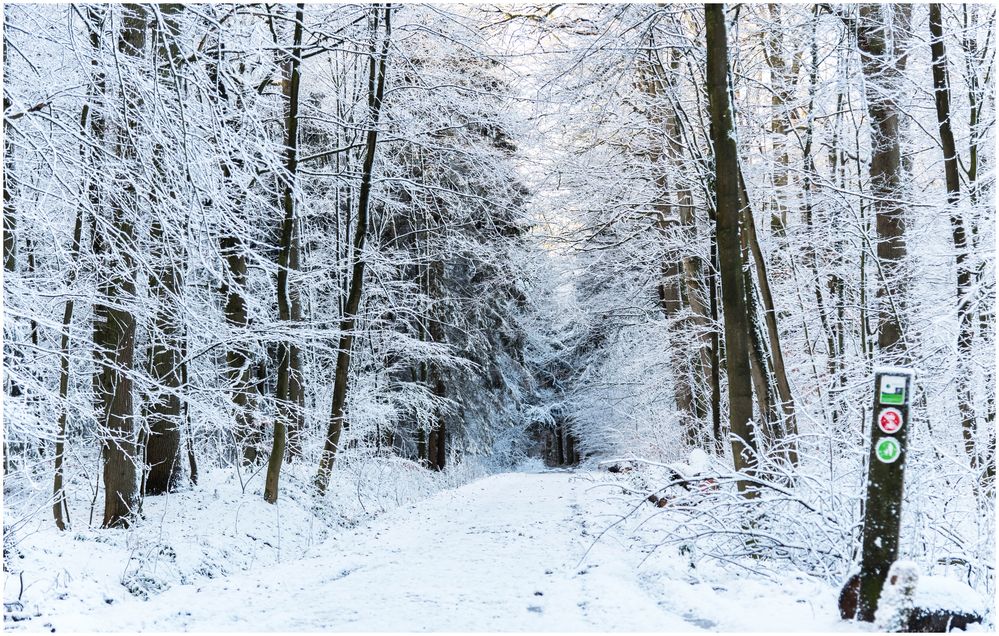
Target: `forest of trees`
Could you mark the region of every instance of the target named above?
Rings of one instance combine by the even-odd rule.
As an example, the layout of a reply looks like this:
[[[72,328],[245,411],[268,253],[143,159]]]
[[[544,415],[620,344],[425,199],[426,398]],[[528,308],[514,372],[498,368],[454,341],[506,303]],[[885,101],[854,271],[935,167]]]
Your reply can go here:
[[[451,44],[449,17],[424,8],[188,5],[12,6],[5,14],[5,300],[5,466],[43,461],[54,466],[53,510],[59,527],[64,526],[63,474],[89,446],[100,444],[105,526],[125,524],[143,497],[188,487],[197,481],[199,463],[267,463],[265,499],[277,501],[283,461],[314,463],[317,488],[326,488],[338,451],[399,453],[441,471],[457,453],[479,453],[503,435],[528,383],[514,258],[525,242],[524,189],[514,173],[513,146],[501,99],[505,84],[495,61]]]
[[[205,466],[262,472],[264,500],[277,503],[288,464],[306,465],[317,497],[327,491],[340,463],[363,457],[402,457],[435,472],[472,460],[505,467],[532,455],[556,466],[624,456],[676,462],[698,448],[739,473],[747,500],[757,496],[752,479],[786,487],[836,528],[806,560],[834,569],[851,561],[870,420],[870,388],[875,368],[900,365],[917,369],[910,440],[911,531],[931,558],[961,558],[980,580],[994,581],[995,415],[995,8],[990,5],[678,4],[509,6],[296,4],[7,5],[4,10],[4,475],[40,487],[59,529],[88,521],[69,517],[66,483],[75,477],[92,485],[97,527],[127,526],[145,498],[195,487]]]
[[[734,514],[722,505],[694,515],[691,534],[716,532],[723,521],[757,523],[751,547],[740,540],[738,550],[777,552],[840,576],[855,557],[870,426],[873,372],[880,367],[913,367],[916,371],[906,482],[905,536],[924,558],[965,562],[979,582],[993,581],[995,470],[995,352],[994,7],[981,5],[771,5],[607,5],[554,16],[533,13],[548,69],[538,80],[542,132],[561,146],[546,165],[545,222],[537,230],[567,264],[548,277],[549,301],[537,303],[553,324],[544,358],[558,370],[562,392],[550,401],[569,422],[583,455],[676,461],[691,447],[700,447],[743,475],[791,490],[745,489],[747,497],[763,497]],[[789,493],[802,506],[780,509]],[[788,530],[788,514],[795,515],[798,531]]]

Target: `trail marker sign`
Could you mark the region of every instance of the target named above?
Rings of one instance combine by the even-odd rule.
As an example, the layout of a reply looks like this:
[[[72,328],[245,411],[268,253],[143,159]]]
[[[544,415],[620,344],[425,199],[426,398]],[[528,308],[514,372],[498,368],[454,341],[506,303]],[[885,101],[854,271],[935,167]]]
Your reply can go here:
[[[879,404],[899,405],[907,403],[907,394],[908,380],[909,376],[892,374],[880,375],[878,380],[879,392]]]
[[[876,455],[879,461],[883,463],[892,463],[898,459],[901,453],[900,446],[895,438],[891,437],[884,437],[879,439],[876,445]]]
[[[898,408],[892,407],[887,407],[882,409],[878,412],[877,421],[878,428],[884,433],[889,434],[897,433],[903,423],[903,417],[902,413]]]
[[[890,567],[898,558],[899,534],[907,445],[910,400],[912,392],[914,370],[901,368],[875,370],[875,395],[873,399],[867,486],[863,521],[862,556],[856,618],[873,623],[876,608]]]

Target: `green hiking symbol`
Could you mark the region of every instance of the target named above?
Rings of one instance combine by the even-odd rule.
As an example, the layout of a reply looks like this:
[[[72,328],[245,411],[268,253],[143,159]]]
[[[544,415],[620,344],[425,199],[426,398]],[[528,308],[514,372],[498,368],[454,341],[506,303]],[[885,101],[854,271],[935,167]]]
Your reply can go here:
[[[876,449],[876,454],[878,459],[884,463],[892,463],[897,460],[900,454],[900,446],[897,440],[893,438],[882,438],[877,442]]]

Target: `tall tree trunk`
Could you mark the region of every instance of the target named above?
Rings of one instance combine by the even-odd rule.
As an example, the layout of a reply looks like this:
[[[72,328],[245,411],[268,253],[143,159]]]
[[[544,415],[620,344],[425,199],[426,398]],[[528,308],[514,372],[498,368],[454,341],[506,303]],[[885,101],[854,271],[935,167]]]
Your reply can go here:
[[[670,87],[666,80],[666,73],[658,62],[652,58],[648,59],[639,68],[640,85],[650,99],[647,112],[652,138],[649,159],[655,173],[657,199],[653,206],[656,215],[655,224],[665,248],[661,263],[661,277],[657,287],[660,307],[668,323],[671,334],[669,355],[674,371],[673,376],[674,396],[681,422],[681,428],[688,445],[695,446],[699,436],[700,420],[695,401],[692,357],[689,347],[691,318],[683,312],[683,264],[680,253],[682,242],[679,207],[671,204],[671,190],[665,170],[664,159],[667,154],[674,164],[673,137],[679,135],[670,122],[665,105]]]
[[[287,62],[289,66],[288,107],[286,121],[286,180],[283,199],[285,216],[282,227],[281,244],[277,282],[279,318],[283,323],[292,320],[292,294],[289,289],[289,273],[295,240],[295,206],[298,165],[298,117],[301,53],[304,13],[304,2],[296,5],[293,45]],[[285,335],[281,340],[278,347],[279,368],[277,386],[277,414],[275,418],[273,442],[265,480],[264,499],[270,503],[277,503],[280,473],[285,453],[287,429],[294,416],[297,405],[291,401],[291,371],[294,346]]]
[[[59,406],[58,430],[55,447],[53,489],[53,515],[58,530],[65,530],[69,519],[69,511],[64,488],[64,473],[63,469],[69,409],[68,400],[70,373],[70,355],[69,350],[70,332],[74,310],[74,299],[72,296],[66,300],[61,328],[60,345]],[[70,252],[70,261],[75,265],[80,249],[85,211],[85,206],[82,201],[77,209]],[[102,128],[93,128],[94,121],[90,118],[91,106],[88,102],[83,108],[80,119],[81,137],[88,138],[87,127],[91,123],[91,143],[96,146],[101,142],[94,133],[103,133]],[[95,210],[100,203],[94,171],[88,169],[84,189],[90,198],[91,205]],[[91,29],[90,36],[95,55],[99,51],[100,45],[99,37],[95,31]],[[68,275],[67,288],[71,288],[76,276],[76,267],[71,267]],[[81,157],[86,161],[88,153],[85,145],[81,150]],[[91,94],[89,99],[94,100],[95,95]]]
[[[290,345],[288,392],[287,400],[290,411],[288,434],[288,457],[289,461],[302,455],[303,447],[302,439],[305,425],[305,395],[303,361],[304,357],[300,344],[294,340]],[[295,223],[289,266],[292,272],[300,271],[301,247],[300,233],[301,218]],[[297,284],[290,287],[290,306],[292,322],[299,326],[302,321],[302,311],[301,292]]]
[[[438,412],[436,433],[437,437],[436,444],[436,453],[432,457],[434,464],[434,468],[439,471],[443,471],[446,467],[447,447],[447,437],[446,418],[442,410]],[[446,395],[446,389],[443,380],[439,378],[435,381],[434,389],[435,395],[442,400]]]
[[[814,99],[817,83],[819,59],[817,39],[814,30],[815,24],[813,20],[813,35],[811,43],[811,62],[809,76],[809,105],[802,152],[804,165],[803,184],[804,203],[803,220],[809,237],[815,233],[815,218],[812,193],[813,181],[816,174],[813,152],[814,126]],[[812,288],[816,304],[816,310],[825,340],[827,368],[831,379],[835,378],[835,365],[840,353],[837,349],[832,323],[823,292],[823,276],[820,269],[817,251],[811,241],[806,241],[801,251],[812,276]]]
[[[718,253],[717,232],[713,231],[710,238],[710,265],[707,282],[712,323],[712,328],[710,332],[710,383],[711,399],[712,435],[715,447],[715,451],[719,456],[723,454],[725,449],[721,423],[721,397],[720,380],[721,348],[720,333],[718,328],[720,316],[718,301],[718,276],[719,266]],[[717,229],[717,214],[712,219]]]
[[[750,368],[756,399],[759,419],[758,440],[762,451],[781,439],[780,433],[777,429],[778,416],[776,410],[776,396],[773,388],[772,371],[773,365],[770,352],[762,333],[762,329],[759,323],[759,311],[756,291],[751,269],[743,268],[743,275],[746,303],[746,311],[750,341]],[[740,241],[743,262],[748,264],[750,256],[748,224],[747,218],[753,216],[748,201],[748,194],[744,188],[740,188],[741,217]]]
[[[13,188],[14,174],[13,165],[14,147],[10,119],[5,115],[4,120],[4,184],[3,189],[4,207],[3,230],[3,248],[4,268],[6,272],[14,272],[16,267],[16,212],[13,201]],[[3,63],[5,77],[10,78],[9,65],[10,48],[5,46],[3,50]],[[12,103],[5,90],[4,97],[4,112],[9,115]],[[7,35],[9,18],[9,12],[4,12],[4,40],[7,41]]]
[[[244,464],[255,463],[258,455],[257,445],[261,436],[259,425],[255,420],[256,394],[253,375],[255,367],[248,347],[238,340],[246,330],[249,323],[244,293],[247,281],[247,262],[241,239],[234,235],[227,235],[220,238],[220,248],[228,271],[220,292],[225,299],[224,311],[227,323],[237,331],[237,343],[226,350],[227,376],[235,412],[235,432]]]
[[[297,339],[289,342],[288,380],[287,391],[286,403],[289,410],[288,423],[288,444],[287,453],[289,461],[302,456],[302,436],[304,432],[305,400],[303,369],[303,353]],[[301,265],[301,229],[302,219],[295,216],[292,229],[290,250],[287,265],[291,272],[299,272]],[[288,286],[290,320],[296,325],[301,325],[302,317],[301,286],[295,281],[289,281]],[[288,106],[290,124],[292,107],[295,111],[296,129],[300,89],[300,76],[297,83],[293,81],[290,70],[288,76],[283,83],[283,89]],[[293,148],[296,154],[299,142],[289,138],[288,149],[289,157],[287,166],[291,166],[290,154]],[[286,209],[289,204],[294,205],[294,199],[288,200],[289,191],[286,187],[284,204]],[[294,184],[298,175],[289,173],[290,184]],[[299,37],[294,44],[300,51],[301,42]]]
[[[156,495],[174,491],[182,485],[181,432],[183,424],[181,398],[181,373],[184,330],[178,315],[180,291],[183,285],[182,274],[177,268],[173,251],[163,225],[164,214],[154,212],[151,226],[149,256],[153,266],[148,281],[150,294],[156,301],[156,311],[151,332],[148,364],[149,374],[156,387],[146,407],[149,433],[145,448],[145,464],[148,471],[143,482],[145,495]],[[179,35],[177,16],[184,7],[179,4],[163,4],[158,7],[162,20],[153,21],[159,79],[167,92],[173,92],[167,87],[180,88],[175,84],[177,68],[182,62],[177,39]],[[163,147],[158,145],[154,151],[155,168],[161,185],[170,179],[164,172]],[[155,186],[149,197],[153,210],[164,201]],[[177,195],[171,188],[166,194],[168,206]]]
[[[148,364],[151,379],[156,383],[159,395],[152,396],[147,408],[149,435],[145,445],[145,462],[148,471],[144,481],[144,495],[156,495],[175,491],[182,483],[181,444],[182,410],[180,397],[182,360],[180,356],[183,328],[177,319],[175,303],[181,288],[180,274],[170,262],[171,256],[166,248],[163,227],[158,221],[154,221],[150,235],[151,243],[149,255],[154,262],[154,271],[149,278],[149,292],[159,300],[152,329]]]
[[[682,282],[681,295],[692,315],[686,326],[694,331],[694,349],[693,360],[687,363],[694,367],[690,381],[694,402],[694,414],[698,421],[704,421],[712,407],[711,400],[704,393],[710,393],[712,384],[712,335],[717,333],[711,315],[710,303],[706,296],[702,259],[689,246],[697,245],[697,232],[694,203],[691,190],[678,184],[676,191],[676,204],[679,214],[679,225],[680,241],[689,247],[681,258],[681,274]],[[670,145],[674,146],[672,154],[679,167],[682,158],[679,137],[679,122],[674,113],[670,130],[676,132],[676,137],[671,136]],[[713,435],[713,429],[704,431],[703,437],[710,440]]]
[[[744,211],[742,232],[745,237],[755,268],[760,294],[763,304],[763,315],[770,347],[768,365],[772,372],[776,393],[777,408],[782,418],[782,434],[781,444],[783,457],[792,465],[798,465],[797,427],[794,404],[782,351],[776,311],[768,274],[766,262],[759,241],[752,208],[749,202],[749,194],[740,168],[739,178],[742,195],[747,204]]]
[[[860,6],[857,27],[857,38],[865,84],[865,91],[871,128],[872,156],[869,171],[877,235],[877,255],[880,266],[880,273],[877,297],[879,301],[878,326],[878,346],[884,362],[905,364],[909,361],[903,334],[902,318],[905,305],[905,282],[902,264],[906,254],[905,231],[905,209],[900,200],[901,174],[898,102],[900,75],[887,44],[887,22],[883,13],[887,5],[864,4]]]
[[[719,4],[705,4],[707,55],[707,82],[711,119],[711,134],[714,151],[718,255],[721,277],[729,403],[729,421],[735,470],[752,472],[757,464],[753,415],[753,398],[749,360],[749,332],[739,232],[739,191],[738,178],[739,166],[728,86],[728,60],[727,31],[724,6]],[[739,488],[745,490],[744,482]]]
[[[122,98],[124,129],[117,130],[116,149],[120,167],[115,182],[124,185],[110,196],[110,217],[107,224],[94,234],[94,250],[104,259],[114,259],[98,286],[98,300],[94,308],[94,340],[98,361],[98,373],[95,380],[98,420],[101,426],[103,477],[105,488],[103,527],[127,526],[138,503],[136,476],[136,452],[132,372],[134,367],[135,319],[127,307],[134,297],[135,246],[133,220],[137,204],[136,190],[129,171],[137,157],[133,139],[137,133],[140,96],[134,84],[125,82]],[[120,60],[134,60],[145,46],[146,9],[140,5],[125,5],[118,42]]]
[[[439,259],[433,259],[427,267],[427,293],[431,300],[427,318],[429,336],[434,343],[443,343],[445,339],[443,327],[443,317],[437,303],[443,300],[444,261]],[[436,416],[436,426],[433,432],[435,437],[433,448],[429,455],[430,463],[435,470],[440,471],[445,469],[446,449],[446,418],[443,406],[438,406]],[[429,366],[429,377],[435,397],[442,401],[446,395],[443,370],[439,364],[434,363]]]
[[[554,464],[557,466],[561,466],[565,464],[564,441],[564,432],[561,419],[557,419],[555,425],[553,432],[554,438]]]
[[[378,124],[384,93],[386,63],[391,34],[391,4],[384,7],[384,37],[380,54],[376,60],[376,47],[378,26],[378,7],[372,8],[373,23],[369,65],[368,102],[370,122],[366,136],[361,185],[358,198],[357,221],[351,255],[352,267],[349,291],[340,326],[341,335],[336,364],[331,415],[321,460],[316,477],[316,485],[321,493],[326,491],[342,431],[350,426],[345,417],[345,413],[352,346],[357,314],[362,293],[365,264],[363,257],[363,249],[367,233],[369,205],[374,161],[378,135]]]
[[[958,356],[957,367],[957,390],[965,447],[973,469],[978,467],[979,458],[975,445],[976,421],[970,385],[970,364],[974,332],[973,314],[971,310],[971,295],[972,271],[968,264],[967,241],[964,223],[958,208],[961,196],[958,158],[951,123],[950,90],[940,3],[931,3],[929,7],[929,20],[931,39],[932,70],[937,118],[944,159],[945,174],[952,238],[956,255],[957,281],[956,293],[959,330],[957,341]]]
[[[226,376],[234,409],[234,426],[236,442],[244,465],[255,463],[258,458],[258,444],[263,436],[255,416],[258,393],[256,389],[258,365],[252,356],[250,347],[243,341],[249,325],[246,299],[247,267],[246,247],[238,231],[226,228],[219,239],[220,253],[224,260],[226,271],[219,291],[224,300],[225,320],[234,332],[234,343],[226,349]],[[245,189],[234,183],[233,168],[243,168],[243,162],[239,155],[230,151],[220,159],[220,168],[224,182],[225,191],[232,192],[233,208],[238,218],[245,204]],[[206,65],[213,95],[217,103],[225,103],[229,96],[224,79],[221,55],[221,40],[210,46]],[[235,97],[237,109],[242,106],[238,93]]]
[[[782,48],[787,43],[782,32],[782,9],[780,4],[769,2],[768,7],[772,26],[763,33],[763,41],[766,59],[771,75],[771,113],[770,130],[772,137],[773,151],[776,162],[773,175],[774,196],[770,224],[772,235],[785,237],[788,220],[788,207],[785,201],[789,170],[789,155],[787,147],[787,139],[790,121],[788,111],[797,74],[797,67],[788,71]]]

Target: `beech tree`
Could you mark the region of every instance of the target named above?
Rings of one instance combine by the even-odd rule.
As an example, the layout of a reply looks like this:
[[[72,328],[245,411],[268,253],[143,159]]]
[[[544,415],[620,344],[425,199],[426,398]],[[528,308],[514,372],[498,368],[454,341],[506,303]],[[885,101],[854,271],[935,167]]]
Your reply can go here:
[[[712,143],[714,151],[715,177],[715,203],[719,264],[725,324],[726,363],[728,375],[729,425],[732,436],[732,450],[736,470],[751,469],[757,462],[752,388],[749,365],[749,325],[747,320],[746,291],[744,284],[742,251],[740,241],[739,163],[734,135],[733,111],[729,96],[727,31],[724,5],[708,4],[705,9],[707,48],[707,81],[710,104]]]
[[[182,417],[182,402],[180,391],[186,363],[183,359],[184,343],[183,325],[178,320],[176,303],[181,296],[183,271],[176,265],[186,259],[176,253],[175,242],[166,240],[164,223],[168,217],[163,208],[188,193],[177,192],[176,186],[163,188],[160,184],[174,184],[173,175],[166,173],[163,156],[165,149],[161,143],[152,149],[156,178],[147,197],[154,217],[149,231],[149,255],[153,269],[148,282],[152,295],[156,297],[157,307],[151,333],[148,357],[149,376],[159,389],[161,395],[148,398],[146,418],[149,428],[148,439],[144,442],[145,463],[148,467],[143,479],[143,495],[155,495],[176,490],[182,482],[181,445]],[[162,89],[177,94],[179,102],[183,97],[184,89],[178,76],[182,62],[177,41],[179,36],[178,13],[183,10],[182,5],[161,5],[150,17],[157,74],[155,81],[162,83]]]

